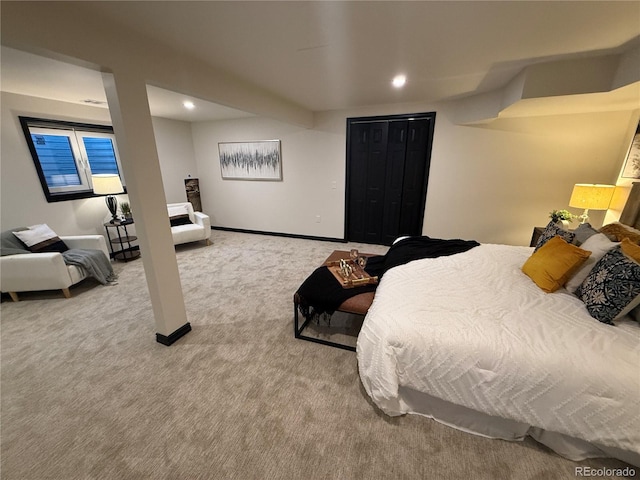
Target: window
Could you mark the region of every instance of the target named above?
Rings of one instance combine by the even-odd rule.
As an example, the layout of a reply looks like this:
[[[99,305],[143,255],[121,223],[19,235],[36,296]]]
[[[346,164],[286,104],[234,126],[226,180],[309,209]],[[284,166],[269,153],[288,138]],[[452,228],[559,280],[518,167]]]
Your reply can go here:
[[[111,126],[92,125],[23,117],[19,117],[42,187],[48,202],[52,202],[90,197],[94,196],[90,175],[104,173],[119,174],[123,183],[115,136]]]

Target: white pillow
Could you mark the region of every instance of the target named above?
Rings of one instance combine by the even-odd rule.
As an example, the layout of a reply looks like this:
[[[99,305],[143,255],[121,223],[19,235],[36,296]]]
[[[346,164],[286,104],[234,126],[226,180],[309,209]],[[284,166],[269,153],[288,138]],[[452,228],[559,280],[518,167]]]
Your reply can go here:
[[[574,293],[575,291],[587,277],[594,266],[608,251],[617,246],[620,242],[612,242],[605,234],[600,233],[590,236],[579,248],[592,252],[591,255],[574,274],[565,285],[566,290],[571,293]]]
[[[188,209],[186,205],[179,205],[175,206],[169,206],[168,209],[168,213],[169,217],[173,217],[181,215],[188,215]]]

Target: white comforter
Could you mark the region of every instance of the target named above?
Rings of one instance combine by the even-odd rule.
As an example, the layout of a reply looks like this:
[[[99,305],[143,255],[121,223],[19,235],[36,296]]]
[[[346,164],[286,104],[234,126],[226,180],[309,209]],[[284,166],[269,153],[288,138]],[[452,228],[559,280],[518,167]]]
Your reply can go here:
[[[467,252],[447,257],[415,261],[388,271],[382,279],[358,339],[357,352],[360,376],[366,391],[383,411],[390,415],[411,413],[398,392],[399,386],[410,388],[452,403],[491,415],[507,418],[602,445],[640,453],[640,326],[631,319],[618,322],[618,327],[602,324],[590,316],[580,300],[564,291],[547,295],[519,270],[533,250],[527,247],[484,244]]]

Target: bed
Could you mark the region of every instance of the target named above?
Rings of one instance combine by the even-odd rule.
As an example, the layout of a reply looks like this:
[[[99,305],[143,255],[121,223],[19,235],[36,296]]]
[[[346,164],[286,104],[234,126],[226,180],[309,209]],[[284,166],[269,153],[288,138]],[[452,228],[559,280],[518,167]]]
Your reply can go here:
[[[565,457],[574,460],[597,457],[614,457],[640,467],[640,325],[634,317],[639,306],[608,324],[594,318],[581,298],[562,287],[551,294],[544,291],[521,269],[535,250],[529,247],[483,244],[468,251],[451,256],[418,260],[390,269],[382,279],[358,337],[357,354],[360,378],[367,393],[378,407],[388,415],[421,414],[464,431],[493,438],[521,441],[528,435]],[[640,214],[631,220],[625,219],[633,227],[640,225]]]

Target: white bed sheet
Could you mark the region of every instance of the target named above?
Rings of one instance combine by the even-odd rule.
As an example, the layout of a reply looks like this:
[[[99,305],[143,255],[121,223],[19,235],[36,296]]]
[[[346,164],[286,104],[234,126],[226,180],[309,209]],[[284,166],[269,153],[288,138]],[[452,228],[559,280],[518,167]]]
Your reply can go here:
[[[619,321],[617,326],[602,324],[590,316],[580,300],[564,291],[548,294],[539,289],[520,269],[532,252],[532,248],[484,244],[467,252],[447,257],[415,261],[388,271],[381,281],[358,338],[357,353],[360,376],[365,389],[379,408],[389,415],[416,413],[401,392],[412,390],[495,417],[501,417],[596,444],[640,454],[640,325],[631,319]]]

